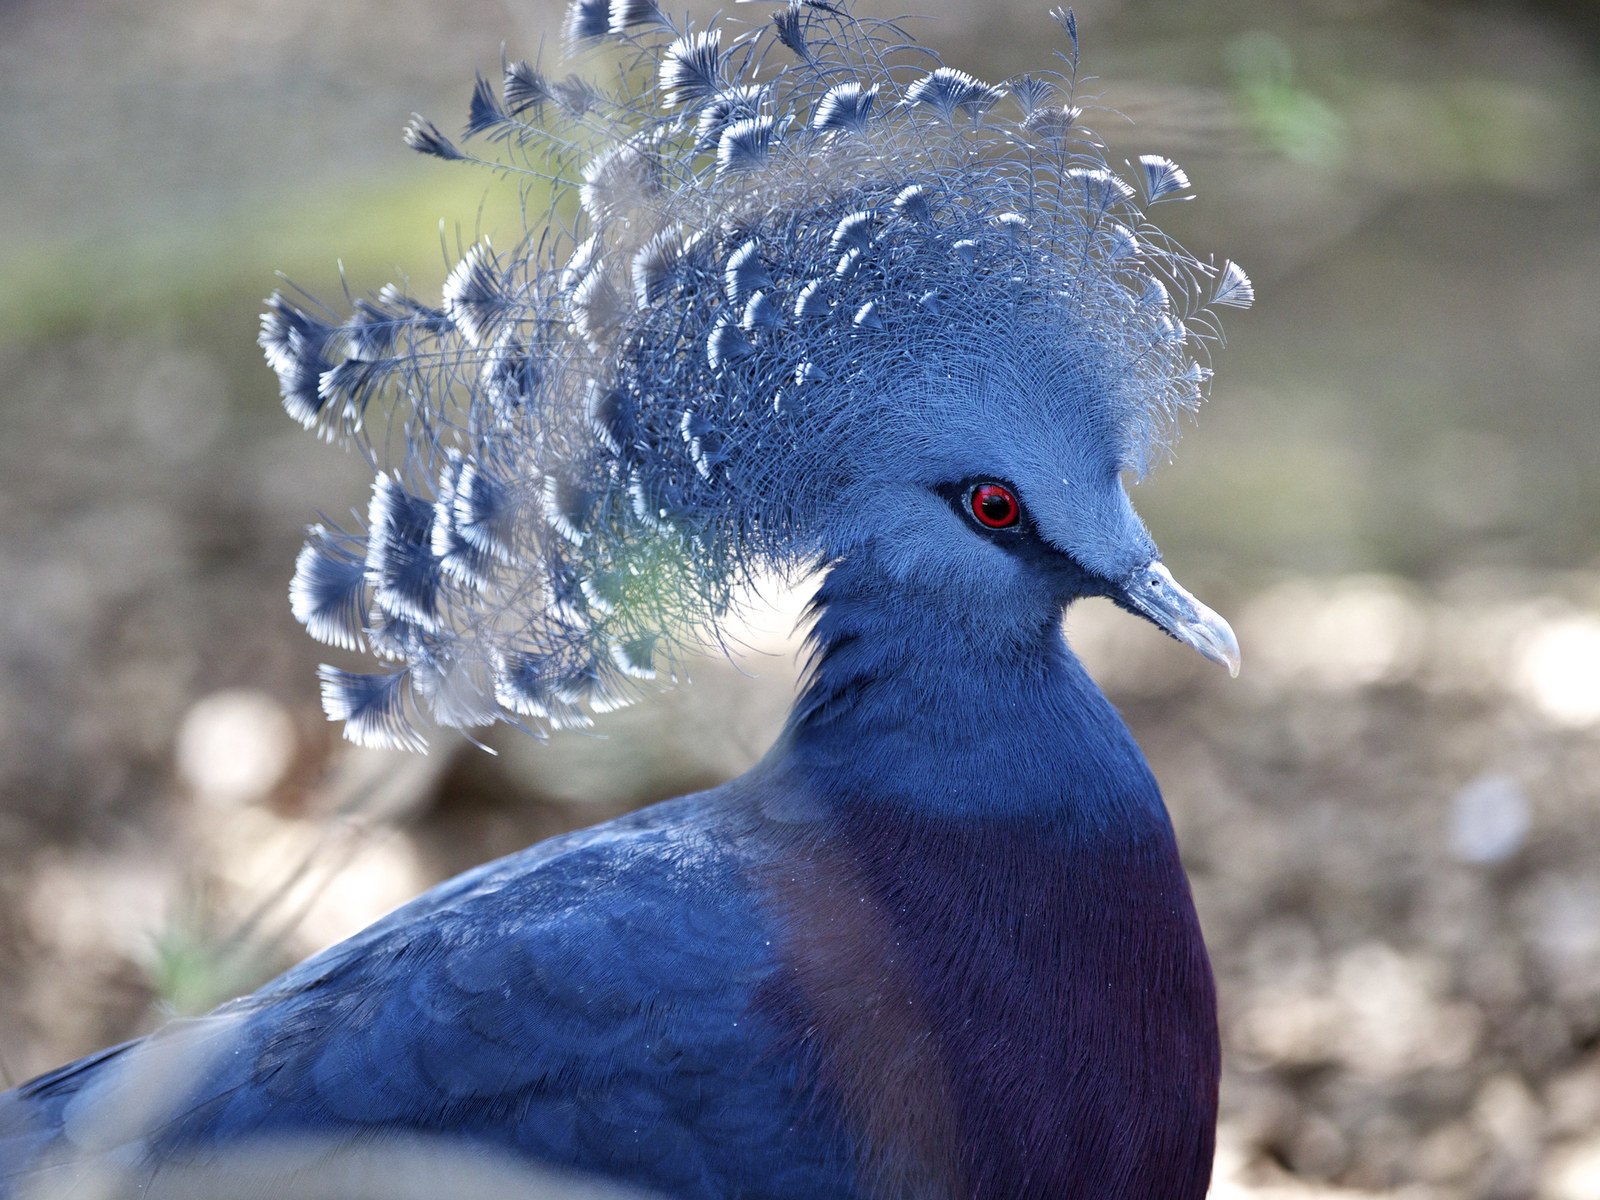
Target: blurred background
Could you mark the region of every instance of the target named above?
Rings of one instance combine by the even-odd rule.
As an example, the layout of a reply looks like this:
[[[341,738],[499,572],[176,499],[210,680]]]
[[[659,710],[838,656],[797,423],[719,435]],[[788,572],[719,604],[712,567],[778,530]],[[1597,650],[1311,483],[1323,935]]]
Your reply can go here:
[[[1211,404],[1168,466],[1134,493],[1177,576],[1236,623],[1247,667],[1236,682],[1122,614],[1090,605],[1069,615],[1069,632],[1146,747],[1177,819],[1220,979],[1227,1051],[1218,1200],[1596,1200],[1600,1192],[1600,11],[1591,0],[1301,0],[1297,3],[1086,0],[1075,7],[1113,161],[1159,150],[1187,167],[1201,198],[1158,215],[1192,251],[1237,257],[1256,280],[1259,308],[1231,319]],[[240,991],[452,872],[570,826],[727,777],[760,755],[792,696],[793,595],[753,613],[741,666],[707,659],[692,686],[543,746],[499,736],[499,757],[440,739],[427,759],[351,751],[320,715],[314,669],[324,654],[290,619],[285,590],[305,523],[364,504],[365,472],[284,417],[253,338],[275,270],[324,297],[404,278],[425,298],[463,239],[517,228],[482,174],[406,152],[398,132],[413,109],[457,130],[475,71],[559,47],[556,0],[140,0],[0,1],[0,1007],[0,1070],[10,1082]],[[951,61],[993,79],[1048,65],[1044,0],[926,0],[916,31]]]

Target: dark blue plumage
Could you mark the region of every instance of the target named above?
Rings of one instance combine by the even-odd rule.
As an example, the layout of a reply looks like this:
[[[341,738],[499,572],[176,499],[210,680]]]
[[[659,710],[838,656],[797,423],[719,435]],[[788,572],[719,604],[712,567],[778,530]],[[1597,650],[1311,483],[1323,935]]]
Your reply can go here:
[[[1206,309],[1250,301],[1243,271],[1199,263],[1162,238],[1138,209],[1189,187],[1180,167],[1147,154],[1127,184],[1108,169],[1064,75],[992,85],[894,46],[899,31],[796,0],[760,36],[675,27],[647,0],[580,1],[568,22],[574,39],[618,37],[657,72],[644,92],[617,96],[513,64],[500,97],[479,81],[466,140],[563,153],[582,212],[575,231],[504,254],[475,245],[451,274],[439,309],[383,290],[341,321],[275,296],[261,336],[291,414],[321,434],[358,440],[379,406],[408,433],[404,455],[378,472],[364,529],[313,528],[292,585],[293,612],[319,640],[380,659],[376,674],[323,668],[324,706],[356,742],[422,747],[420,726],[577,725],[670,667],[675,647],[716,630],[753,576],[821,571],[805,684],[781,738],[755,769],[727,785],[541,845],[452,881],[219,1012],[40,1078],[0,1098],[0,1192],[97,1176],[156,1195],[210,1169],[237,1183],[245,1153],[262,1189],[288,1190],[345,1156],[453,1148],[685,1197],[1200,1200],[1210,1176],[1218,1068],[1215,998],[1198,924],[1160,792],[1130,734],[1062,640],[1061,612],[1079,598],[1102,595],[1236,669],[1232,631],[1173,582],[1123,488],[1210,377],[1194,358]],[[475,158],[419,119],[407,137],[435,158]]]

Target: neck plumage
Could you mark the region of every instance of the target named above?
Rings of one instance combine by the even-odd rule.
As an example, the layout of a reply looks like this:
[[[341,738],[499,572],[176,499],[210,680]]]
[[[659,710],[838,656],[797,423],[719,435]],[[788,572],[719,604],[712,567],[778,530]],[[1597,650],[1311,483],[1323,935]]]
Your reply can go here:
[[[810,678],[766,770],[819,819],[793,821],[791,852],[769,886],[784,918],[783,969],[764,1003],[862,1140],[862,1195],[1080,1200],[1200,1200],[1208,1181],[1216,1105],[1217,1035],[1209,967],[1167,814],[1143,757],[1122,722],[1068,650],[1054,617],[996,632],[885,594],[835,570],[819,595]]]
[[[836,565],[817,595],[807,680],[778,748],[787,766],[813,778],[819,794],[870,798],[913,814],[982,819],[1022,818],[1038,829],[1085,834],[1145,833],[1168,824],[1157,786],[1126,726],[1065,644],[1058,611],[1042,611],[1034,619],[984,612],[980,597],[968,613],[892,592],[869,566]]]

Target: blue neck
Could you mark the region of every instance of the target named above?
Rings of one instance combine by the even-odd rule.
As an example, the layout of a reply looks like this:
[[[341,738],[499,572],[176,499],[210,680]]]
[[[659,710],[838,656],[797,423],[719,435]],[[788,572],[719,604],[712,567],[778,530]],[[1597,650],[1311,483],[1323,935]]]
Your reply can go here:
[[[1126,726],[1065,644],[1057,608],[1003,621],[983,612],[951,612],[947,603],[889,592],[869,565],[844,564],[834,567],[817,596],[809,676],[777,748],[783,766],[816,780],[815,794],[878,800],[914,815],[1027,820],[1038,830],[1082,835],[1169,829],[1158,787]]]
[[[779,969],[760,1002],[859,1140],[861,1194],[999,1200],[1201,1200],[1209,1180],[1218,1067],[1215,1003],[1203,942],[1159,790],[1125,726],[1066,647],[1054,612],[999,628],[982,613],[967,619],[835,569],[820,594],[811,676],[783,737],[761,770],[777,775],[759,792],[798,804],[799,813],[781,817],[789,849],[766,887],[780,917]]]

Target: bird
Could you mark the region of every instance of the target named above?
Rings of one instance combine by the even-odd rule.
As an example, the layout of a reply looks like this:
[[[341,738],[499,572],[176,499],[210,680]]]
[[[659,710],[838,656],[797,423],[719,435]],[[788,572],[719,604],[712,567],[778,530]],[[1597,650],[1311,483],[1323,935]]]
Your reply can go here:
[[[894,23],[857,16],[840,0],[790,0],[698,24],[646,0],[575,0],[565,20],[569,56],[590,75],[507,60],[498,84],[478,77],[460,136],[414,116],[404,138],[424,156],[483,169],[521,197],[527,225],[515,246],[467,245],[433,303],[392,285],[331,307],[287,286],[270,297],[259,339],[288,413],[310,432],[364,455],[374,474],[365,518],[311,525],[289,589],[292,613],[317,640],[368,662],[319,669],[323,707],[357,745],[408,749],[501,724],[541,739],[678,681],[696,649],[729,647],[729,625],[768,581],[815,582],[798,696],[770,751],[733,781],[542,843],[448,881],[243,998],[51,1072],[0,1097],[0,1197],[94,1178],[143,1197],[203,1177],[290,1195],[345,1153],[373,1163],[496,1161],[668,1198],[1200,1200],[1213,1170],[1220,1053],[1214,980],[1171,821],[1144,754],[1067,643],[1062,615],[1078,600],[1103,597],[1237,674],[1240,648],[1228,623],[1177,583],[1128,495],[1208,394],[1222,310],[1249,306],[1254,285],[1232,260],[1198,259],[1160,231],[1150,211],[1194,194],[1184,168],[1156,153],[1112,165],[1082,74],[1076,16],[1056,8],[1049,69],[993,83],[945,63]]]

